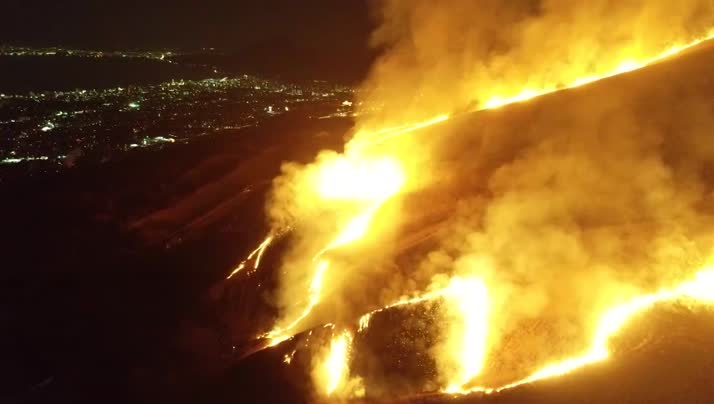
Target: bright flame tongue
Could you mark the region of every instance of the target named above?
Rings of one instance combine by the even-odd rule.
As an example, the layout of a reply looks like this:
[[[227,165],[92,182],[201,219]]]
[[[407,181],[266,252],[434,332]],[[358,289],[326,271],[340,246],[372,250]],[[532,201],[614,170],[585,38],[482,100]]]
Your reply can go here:
[[[347,370],[348,349],[352,338],[349,333],[343,333],[337,340],[332,343],[331,353],[326,364],[329,374],[327,389],[327,394],[329,395],[333,393],[338,386],[340,382],[344,377]]]
[[[396,159],[384,157],[380,158],[372,158],[356,154],[349,154],[340,157],[321,167],[313,180],[320,198],[327,201],[343,201],[377,203],[382,202],[398,192],[406,179],[399,163]]]
[[[456,392],[480,373],[484,365],[486,357],[488,329],[489,305],[488,293],[485,284],[479,279],[473,278],[463,279],[456,277],[452,279],[448,291],[447,298],[452,301],[462,320],[460,324],[452,325],[449,344],[451,348],[451,355],[458,365],[456,373],[450,377],[446,392]]]
[[[346,331],[334,337],[331,342],[329,350],[323,362],[318,365],[315,371],[316,384],[323,386],[324,395],[331,396],[347,381],[349,368],[348,364],[353,336],[350,332]]]
[[[337,158],[319,167],[317,174],[312,178],[311,185],[322,201],[338,203],[342,202],[357,206],[350,209],[356,210],[357,214],[349,215],[338,234],[313,257],[315,268],[308,292],[308,302],[302,313],[284,327],[277,327],[263,336],[270,339],[270,345],[275,345],[290,337],[291,333],[312,311],[319,302],[324,284],[324,278],[331,262],[323,256],[330,251],[362,239],[366,234],[376,213],[383,204],[402,189],[406,177],[397,159],[383,157],[379,158],[364,156],[360,154],[352,153]]]

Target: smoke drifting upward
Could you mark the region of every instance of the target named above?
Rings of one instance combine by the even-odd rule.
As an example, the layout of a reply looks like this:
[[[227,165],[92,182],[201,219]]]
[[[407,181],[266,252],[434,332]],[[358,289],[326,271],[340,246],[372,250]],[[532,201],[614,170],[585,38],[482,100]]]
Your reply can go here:
[[[673,45],[686,43],[707,33],[714,25],[714,3],[710,0],[688,0],[675,2],[666,0],[596,0],[588,1],[544,0],[482,1],[456,0],[435,2],[428,0],[386,0],[374,2],[376,16],[380,23],[372,38],[373,45],[383,50],[363,88],[362,100],[368,108],[382,106],[382,113],[372,115],[373,121],[363,122],[370,130],[388,124],[402,123],[482,105],[493,98],[512,96],[528,89],[559,88],[591,75],[615,69],[621,64],[653,56]]]
[[[714,245],[714,145],[711,141],[714,119],[713,85],[707,79],[711,61],[700,67],[685,61],[681,65],[665,64],[505,109],[453,117],[450,122],[425,128],[371,147],[342,154],[322,152],[314,163],[303,167],[289,163],[276,181],[268,213],[276,231],[293,228],[292,248],[285,257],[276,304],[282,311],[274,335],[281,337],[326,321],[344,327],[363,314],[413,292],[442,288],[456,277],[479,280],[487,290],[489,312],[478,315],[489,322],[484,366],[453,366],[452,338],[430,350],[443,370],[438,379],[444,385],[482,370],[470,384],[498,385],[511,382],[550,362],[586,349],[601,313],[624,300],[687,279],[709,259]],[[611,71],[626,71],[672,47],[709,34],[714,26],[714,1],[597,0],[584,2],[546,0],[474,1],[387,0],[374,4],[381,23],[372,42],[385,50],[360,92],[362,108],[353,142],[369,138],[377,128],[421,121],[440,114],[482,109],[504,104],[496,101],[582,84]],[[445,319],[435,321],[434,326],[454,335],[472,327]],[[471,347],[474,357],[481,357],[479,347]],[[422,227],[434,229],[421,238]],[[313,301],[314,311],[304,311]]]

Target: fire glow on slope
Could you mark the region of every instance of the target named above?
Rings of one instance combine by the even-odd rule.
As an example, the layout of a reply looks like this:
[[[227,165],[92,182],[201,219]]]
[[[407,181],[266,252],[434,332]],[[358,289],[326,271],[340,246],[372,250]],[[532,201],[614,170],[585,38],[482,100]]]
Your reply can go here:
[[[483,392],[488,393],[498,392],[538,381],[563,375],[585,366],[605,360],[610,356],[608,345],[610,338],[616,335],[631,318],[651,308],[659,303],[668,302],[684,299],[691,299],[698,303],[707,304],[714,303],[714,266],[709,266],[697,273],[693,279],[681,283],[671,288],[662,290],[654,293],[638,296],[614,307],[609,310],[602,316],[593,336],[593,341],[590,348],[581,355],[570,358],[545,366],[524,379],[496,388],[483,388],[467,389],[459,391],[446,391],[453,393]]]
[[[282,325],[263,335],[274,345],[296,334],[298,328],[320,302],[330,264],[329,252],[368,237],[375,215],[385,202],[401,191],[408,177],[403,168],[403,161],[410,156],[392,155],[376,157],[371,153],[372,149],[390,140],[449,119],[449,115],[440,115],[429,120],[373,132],[358,132],[355,137],[346,147],[346,153],[329,163],[319,165],[310,185],[317,196],[316,204],[349,203],[350,207],[340,217],[337,234],[313,255],[312,261],[314,266],[303,309],[296,317],[281,321]],[[615,307],[606,313],[596,331],[591,349],[583,355],[547,366],[523,380],[498,388],[469,389],[464,387],[473,381],[483,365],[489,320],[487,314],[477,314],[473,316],[474,325],[469,324],[464,327],[462,337],[464,341],[474,341],[484,349],[462,343],[458,356],[469,359],[468,365],[463,365],[460,374],[449,379],[444,392],[499,391],[543,379],[561,375],[588,364],[603,360],[608,357],[607,342],[634,314],[647,309],[659,302],[687,297],[710,301],[709,291],[713,289],[711,271],[704,271],[694,280],[664,291],[639,297]],[[563,86],[556,80],[539,88],[525,88],[501,95],[492,95],[476,103],[476,110],[493,109],[569,88],[577,87],[619,74],[635,70],[660,61],[712,38],[714,32],[704,37],[683,45],[674,46],[652,57],[639,60],[631,59],[622,60],[614,69],[583,76]],[[342,365],[329,367],[340,370],[328,380],[341,380],[346,368],[346,353],[351,338],[340,336],[332,344],[335,357],[342,358]],[[359,330],[369,327],[370,316],[377,312],[402,305],[412,304],[438,297],[444,297],[445,293],[435,292],[416,298],[404,300],[374,311],[360,319]],[[328,381],[326,386],[319,386],[320,390],[331,394],[338,388]],[[481,301],[478,295],[469,297],[488,306],[486,296]]]
[[[488,292],[485,284],[477,277],[453,277],[447,286],[415,297],[402,299],[394,303],[363,315],[359,320],[357,333],[366,330],[373,315],[395,307],[415,305],[439,299],[445,300],[447,310],[454,314],[454,319],[444,334],[444,343],[439,348],[441,359],[439,369],[440,375],[446,382],[448,392],[462,391],[463,386],[479,374],[484,365],[487,349],[489,305]],[[349,345],[353,341],[350,332],[345,332],[332,339],[330,353],[321,365],[317,367],[318,374],[316,378],[317,389],[329,396],[336,392],[342,392],[348,380],[345,376],[349,368],[348,357],[344,352],[350,350]],[[343,348],[346,340],[349,348]]]
[[[345,331],[336,336],[331,342],[326,356],[322,362],[317,365],[314,376],[318,385],[322,386],[321,392],[328,396],[332,396],[340,386],[344,385],[348,377],[350,352],[353,338],[352,333]]]
[[[608,341],[618,333],[631,318],[648,310],[660,303],[689,299],[701,304],[714,304],[714,265],[698,272],[694,278],[667,289],[633,298],[608,310],[602,317],[596,329],[591,346],[585,353],[543,367],[524,379],[497,388],[464,388],[480,373],[486,358],[488,323],[488,297],[485,285],[478,278],[464,279],[455,276],[447,287],[415,297],[402,299],[397,302],[363,315],[359,321],[358,333],[366,330],[374,314],[396,307],[414,305],[442,298],[452,302],[453,307],[460,311],[463,321],[448,334],[446,356],[455,363],[458,370],[447,375],[448,383],[443,392],[456,395],[480,392],[490,394],[566,374],[585,366],[605,360],[610,356]],[[317,368],[316,384],[319,390],[330,396],[345,385],[349,368],[349,356],[353,335],[346,330],[331,341],[329,353],[323,362]]]
[[[254,271],[260,267],[260,263],[263,255],[267,249],[274,240],[274,236],[270,233],[259,246],[255,249],[227,276],[226,280],[230,279],[234,276],[240,272],[246,267],[247,263],[255,257],[255,260],[253,266]]]

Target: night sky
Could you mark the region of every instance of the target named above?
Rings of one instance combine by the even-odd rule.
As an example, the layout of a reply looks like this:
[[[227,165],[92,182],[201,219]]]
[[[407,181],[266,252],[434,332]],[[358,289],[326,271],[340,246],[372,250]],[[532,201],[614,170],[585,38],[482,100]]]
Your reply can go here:
[[[83,48],[110,49],[145,48],[175,48],[186,49],[212,47],[235,52],[260,69],[303,71],[327,76],[334,74],[348,80],[357,80],[364,75],[374,54],[368,50],[367,40],[372,27],[367,0],[126,0],[122,1],[70,0],[1,0],[0,5],[0,43],[15,45],[44,46],[56,45]]]

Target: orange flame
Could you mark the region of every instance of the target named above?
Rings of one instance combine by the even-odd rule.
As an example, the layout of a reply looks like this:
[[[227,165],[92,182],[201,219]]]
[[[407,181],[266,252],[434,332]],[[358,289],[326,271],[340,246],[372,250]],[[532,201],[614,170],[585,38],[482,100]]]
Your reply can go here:
[[[230,279],[241,271],[246,267],[247,263],[255,257],[253,268],[255,271],[259,268],[261,259],[264,253],[273,241],[274,237],[271,233],[257,247],[227,276],[226,280]]]
[[[649,309],[659,303],[668,302],[684,299],[692,299],[700,303],[709,304],[714,303],[714,265],[697,273],[693,279],[679,284],[673,287],[650,294],[639,296],[616,306],[604,313],[594,334],[592,344],[586,352],[580,355],[547,365],[521,380],[496,388],[480,388],[462,390],[458,393],[483,392],[488,394],[514,388],[526,384],[563,375],[588,365],[605,360],[610,356],[608,345],[610,338],[617,334],[632,317]]]

